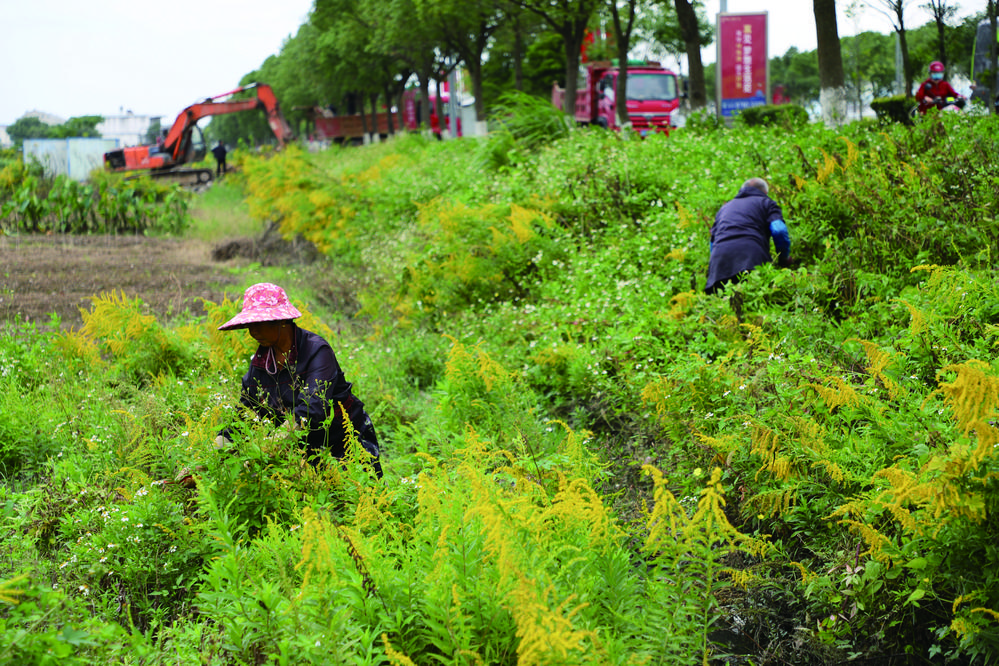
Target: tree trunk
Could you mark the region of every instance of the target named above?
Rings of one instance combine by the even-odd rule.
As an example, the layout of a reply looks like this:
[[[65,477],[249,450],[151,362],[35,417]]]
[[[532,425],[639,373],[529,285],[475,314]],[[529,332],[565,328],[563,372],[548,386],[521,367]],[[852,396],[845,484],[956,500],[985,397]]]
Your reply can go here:
[[[363,94],[358,94],[357,96],[359,107],[359,113],[361,118],[362,126],[362,132],[366,137],[369,133],[368,124],[368,120],[365,111],[365,99]]]
[[[628,3],[628,17],[627,26],[622,25],[620,13],[616,0],[611,0],[611,8],[616,40],[618,64],[618,75],[615,85],[615,114],[618,120],[618,125],[623,128],[630,126],[630,117],[627,107],[628,54],[630,46],[630,39],[635,13],[634,0]]]
[[[936,24],[938,36],[938,43],[939,59],[943,64],[946,70],[948,64],[946,55],[945,42],[945,24],[942,16],[938,16],[936,19]]]
[[[523,67],[522,63],[524,47],[523,46],[523,36],[519,16],[515,13],[513,17],[513,24],[512,28],[514,33],[513,55],[514,77],[514,88],[518,91],[523,91]]]
[[[837,23],[835,0],[813,0],[813,7],[816,29],[818,65],[820,76],[820,99],[824,123],[838,125],[846,121],[846,105],[847,95]]]
[[[470,78],[472,79],[472,93],[474,97],[474,103],[476,116],[476,120],[480,122],[486,120],[485,106],[482,89],[482,71],[481,54],[479,61],[473,65],[472,63],[467,63]],[[453,96],[456,91],[452,91]]]
[[[425,72],[421,71],[418,75],[420,90],[420,101],[419,124],[421,129],[429,128],[431,123],[431,111],[429,95],[429,88],[430,76]]]
[[[575,116],[576,96],[578,85],[578,73],[580,54],[581,40],[574,40],[565,38],[564,43],[566,59],[565,80],[565,92],[563,108],[564,113],[571,118]]]
[[[997,4],[996,0],[988,0],[988,14],[991,30],[989,61],[989,96],[986,103],[991,103],[992,113],[999,114],[999,107],[995,103],[996,98],[999,97],[999,91],[996,90],[997,72],[999,68],[999,52],[997,52]]]
[[[701,55],[697,16],[691,0],[675,0],[674,4],[682,38],[685,44],[687,59],[688,57],[690,106],[693,111],[705,107],[707,103],[707,97],[704,70]]]
[[[900,28],[898,32],[900,48],[902,57],[906,96],[912,96],[913,76],[912,68],[909,56],[906,31],[904,25],[900,24]]]
[[[383,94],[386,101],[387,109],[386,113],[387,119],[387,132],[390,137],[394,134],[394,119],[391,111],[392,101],[392,97],[390,85],[387,82],[383,87]]]
[[[371,107],[372,133],[371,131],[371,143],[377,143],[380,139],[380,130],[378,120],[378,93],[371,93],[370,97]]]
[[[398,117],[397,120],[400,133],[405,133],[407,130],[405,123],[405,83],[397,87],[396,94],[396,104]]]
[[[447,76],[441,77],[435,75],[436,89],[437,93],[434,102],[434,112],[438,120],[438,138],[442,138],[446,123],[445,121],[442,97],[445,83]]]
[[[628,77],[627,48],[622,48],[619,42],[618,49],[618,54],[619,66],[616,84],[615,109],[619,126],[623,128],[630,127],[630,117],[627,107],[627,85]]]

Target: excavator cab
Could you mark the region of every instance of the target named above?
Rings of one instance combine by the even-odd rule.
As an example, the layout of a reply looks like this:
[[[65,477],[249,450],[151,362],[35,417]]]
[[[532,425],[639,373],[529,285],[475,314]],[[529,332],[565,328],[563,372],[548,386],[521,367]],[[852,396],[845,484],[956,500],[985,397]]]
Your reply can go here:
[[[186,137],[187,143],[185,150],[186,156],[185,163],[191,163],[203,160],[207,154],[207,148],[201,128],[195,123],[188,137]]]

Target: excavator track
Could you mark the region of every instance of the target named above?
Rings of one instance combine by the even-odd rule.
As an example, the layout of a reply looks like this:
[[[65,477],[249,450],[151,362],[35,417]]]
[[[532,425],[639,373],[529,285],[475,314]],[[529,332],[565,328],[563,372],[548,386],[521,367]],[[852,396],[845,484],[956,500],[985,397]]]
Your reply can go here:
[[[158,181],[178,184],[186,188],[194,188],[207,186],[212,182],[214,177],[212,169],[208,168],[179,168],[175,169],[155,170],[150,173],[151,177]]]

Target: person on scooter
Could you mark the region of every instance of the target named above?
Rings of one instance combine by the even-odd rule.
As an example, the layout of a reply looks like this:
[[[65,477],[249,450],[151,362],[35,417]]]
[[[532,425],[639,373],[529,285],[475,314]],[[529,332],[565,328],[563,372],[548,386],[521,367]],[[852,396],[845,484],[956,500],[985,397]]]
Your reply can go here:
[[[952,99],[958,108],[962,107],[964,100],[944,78],[944,64],[939,61],[932,61],[929,66],[929,78],[920,84],[915,95],[916,100],[919,104],[918,109],[919,114],[925,114],[927,110],[934,107],[941,108],[948,106],[947,101]]]

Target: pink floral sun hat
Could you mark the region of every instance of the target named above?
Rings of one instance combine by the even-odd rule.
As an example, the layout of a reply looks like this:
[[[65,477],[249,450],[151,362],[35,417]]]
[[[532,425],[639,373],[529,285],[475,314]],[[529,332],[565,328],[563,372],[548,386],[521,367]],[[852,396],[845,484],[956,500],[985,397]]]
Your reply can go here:
[[[298,318],[302,315],[290,302],[284,290],[279,286],[269,283],[259,283],[246,288],[241,312],[218,328],[218,330],[230,330],[244,328],[253,323],[281,321]]]

